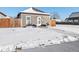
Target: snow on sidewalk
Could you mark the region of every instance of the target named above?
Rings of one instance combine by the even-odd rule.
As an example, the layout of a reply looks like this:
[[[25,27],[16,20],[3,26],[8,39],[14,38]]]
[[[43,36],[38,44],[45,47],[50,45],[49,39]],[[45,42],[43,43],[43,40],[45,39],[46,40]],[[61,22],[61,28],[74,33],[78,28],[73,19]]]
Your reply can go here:
[[[72,36],[66,35],[52,29],[48,28],[36,28],[29,27],[25,28],[0,28],[0,51],[15,51],[16,48],[26,49],[31,48],[39,47],[43,47],[48,45],[59,44],[66,42],[68,42],[78,40],[78,39]]]

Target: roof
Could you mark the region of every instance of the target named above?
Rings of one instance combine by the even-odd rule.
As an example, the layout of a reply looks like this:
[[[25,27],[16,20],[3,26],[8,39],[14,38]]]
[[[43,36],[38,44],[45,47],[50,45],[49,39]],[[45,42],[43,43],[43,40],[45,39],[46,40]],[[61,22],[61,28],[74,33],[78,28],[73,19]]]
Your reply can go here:
[[[75,17],[79,17],[79,12],[74,12],[68,17],[70,18]]]
[[[3,18],[12,18],[10,17],[5,14],[1,12],[0,13],[1,14],[5,17],[0,17]]]
[[[4,14],[5,13],[0,12],[0,14],[1,14],[5,16],[8,16]]]
[[[32,7],[30,8],[29,8],[23,11],[20,12],[23,13],[27,13],[38,14],[44,14],[49,15],[49,13],[45,13],[45,12],[37,9],[37,8]]]

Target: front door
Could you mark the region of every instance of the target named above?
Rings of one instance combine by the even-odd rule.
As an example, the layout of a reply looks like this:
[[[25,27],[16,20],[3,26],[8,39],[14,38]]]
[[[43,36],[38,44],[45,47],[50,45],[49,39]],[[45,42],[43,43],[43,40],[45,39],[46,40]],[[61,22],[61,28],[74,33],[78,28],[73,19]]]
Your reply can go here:
[[[27,25],[31,24],[31,16],[26,16],[26,23]]]
[[[37,26],[41,26],[41,17],[37,17]]]

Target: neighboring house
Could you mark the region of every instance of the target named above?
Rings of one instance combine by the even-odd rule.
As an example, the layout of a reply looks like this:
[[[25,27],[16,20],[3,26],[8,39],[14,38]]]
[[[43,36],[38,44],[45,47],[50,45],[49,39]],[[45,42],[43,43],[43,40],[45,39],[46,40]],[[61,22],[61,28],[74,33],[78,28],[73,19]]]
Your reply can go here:
[[[71,24],[79,24],[79,12],[73,12],[69,17],[65,19],[65,22],[67,22]]]
[[[0,18],[4,18],[8,16],[4,14],[5,13],[0,12]]]
[[[17,18],[20,18],[21,20],[21,26],[34,25],[39,26],[43,25],[47,25],[50,19],[50,17],[49,13],[46,13],[37,9],[33,7],[31,8],[29,8],[25,10],[20,12],[17,16]]]

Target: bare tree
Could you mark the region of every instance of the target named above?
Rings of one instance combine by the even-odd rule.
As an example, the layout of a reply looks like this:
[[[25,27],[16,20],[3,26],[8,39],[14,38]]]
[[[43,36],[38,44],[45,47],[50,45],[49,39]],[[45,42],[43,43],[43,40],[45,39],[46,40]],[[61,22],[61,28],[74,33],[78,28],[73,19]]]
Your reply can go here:
[[[58,13],[55,12],[51,14],[51,18],[56,19],[60,19],[60,17]]]

